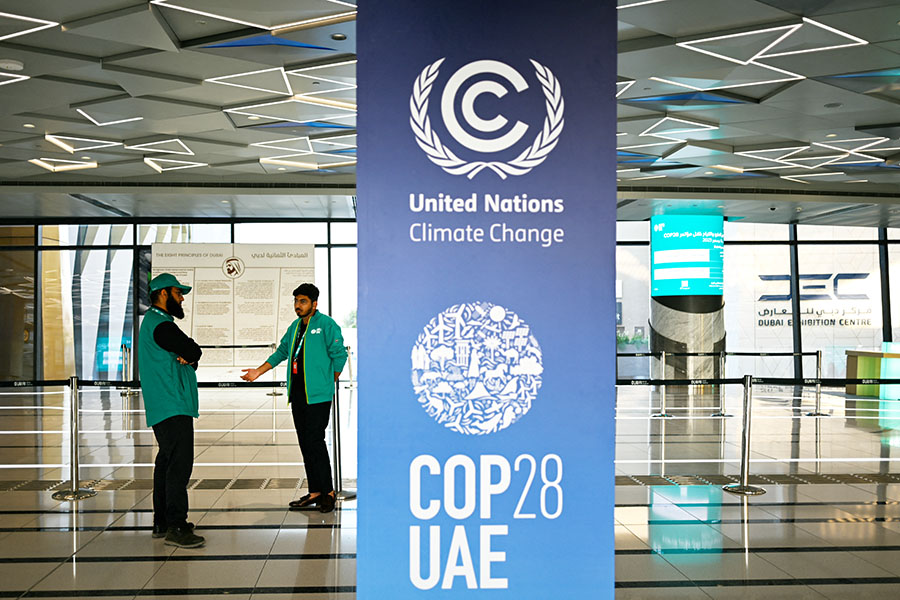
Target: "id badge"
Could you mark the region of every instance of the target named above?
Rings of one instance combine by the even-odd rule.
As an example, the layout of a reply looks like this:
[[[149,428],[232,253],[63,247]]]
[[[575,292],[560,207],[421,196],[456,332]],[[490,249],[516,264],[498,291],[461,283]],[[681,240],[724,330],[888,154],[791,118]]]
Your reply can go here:
[[[292,364],[292,374],[296,375],[298,372],[298,363],[297,361],[293,361]]]

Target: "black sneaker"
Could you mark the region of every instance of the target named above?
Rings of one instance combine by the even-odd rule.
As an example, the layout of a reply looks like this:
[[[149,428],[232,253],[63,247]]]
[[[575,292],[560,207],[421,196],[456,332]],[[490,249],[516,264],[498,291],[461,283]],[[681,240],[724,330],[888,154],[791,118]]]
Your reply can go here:
[[[167,536],[168,530],[168,526],[166,525],[154,524],[152,530],[152,538],[157,539],[162,538]],[[192,531],[195,527],[194,523],[188,522],[184,525]]]
[[[165,544],[184,548],[197,548],[202,546],[206,543],[204,538],[193,533],[193,528],[186,526],[169,528],[168,532],[165,539]]]
[[[330,494],[323,494],[317,497],[318,503],[318,508],[319,512],[323,513],[327,513],[332,512],[335,508],[335,497]]]

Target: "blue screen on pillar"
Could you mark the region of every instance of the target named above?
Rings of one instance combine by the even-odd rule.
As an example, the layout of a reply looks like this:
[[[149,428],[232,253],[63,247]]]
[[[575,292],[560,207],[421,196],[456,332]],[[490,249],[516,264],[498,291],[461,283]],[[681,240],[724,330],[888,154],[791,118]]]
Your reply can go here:
[[[659,215],[651,217],[651,296],[723,295],[724,220],[722,216],[696,215]]]

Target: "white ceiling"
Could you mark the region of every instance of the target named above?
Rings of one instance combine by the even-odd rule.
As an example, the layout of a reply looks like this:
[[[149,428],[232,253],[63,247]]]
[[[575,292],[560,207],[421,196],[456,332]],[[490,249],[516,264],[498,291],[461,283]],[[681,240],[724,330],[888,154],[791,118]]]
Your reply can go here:
[[[77,0],[0,0],[0,65],[23,64],[22,70],[0,69],[0,182],[6,216],[25,219],[81,216],[86,209],[94,216],[174,216],[237,218],[352,216],[355,175],[355,6],[345,0]],[[717,198],[725,215],[757,220],[818,222],[829,214],[853,214],[865,224],[895,225],[891,206],[900,196],[900,4],[891,0],[619,0],[618,147],[620,218],[641,219],[671,202]],[[342,199],[306,203],[284,200],[300,195]],[[782,210],[770,211],[772,202],[782,202]]]

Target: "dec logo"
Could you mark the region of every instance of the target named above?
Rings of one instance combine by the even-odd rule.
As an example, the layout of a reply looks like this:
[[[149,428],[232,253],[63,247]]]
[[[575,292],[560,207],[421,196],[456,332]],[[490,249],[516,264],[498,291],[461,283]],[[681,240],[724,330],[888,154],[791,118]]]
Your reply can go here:
[[[432,127],[428,109],[432,92],[442,64],[445,59],[441,58],[424,68],[415,80],[410,100],[410,124],[417,143],[431,161],[449,174],[464,175],[471,179],[486,169],[493,171],[502,179],[526,174],[544,161],[557,144],[564,125],[564,103],[559,82],[549,68],[532,59],[534,75],[544,95],[546,116],[533,141],[515,157],[509,160],[492,159],[492,155],[508,150],[521,141],[532,127],[518,120],[513,124],[502,114],[496,114],[488,118],[477,113],[475,107],[476,101],[483,96],[503,97],[511,92],[522,93],[530,88],[528,80],[514,68],[505,63],[494,60],[476,60],[461,67],[449,77],[440,95],[440,119],[453,140],[469,154],[481,155],[480,159],[468,160],[460,157],[443,141]],[[457,116],[457,103],[461,113]]]
[[[850,280],[863,280],[869,277],[870,273],[839,273],[835,274],[799,274],[800,283],[806,281],[810,283],[800,285],[801,293],[798,300],[869,300],[868,294],[840,293],[839,288],[840,282]],[[758,301],[791,301],[792,295],[789,286],[787,294],[764,294],[759,297]],[[790,275],[758,275],[762,281],[785,281],[790,283]]]

